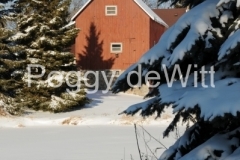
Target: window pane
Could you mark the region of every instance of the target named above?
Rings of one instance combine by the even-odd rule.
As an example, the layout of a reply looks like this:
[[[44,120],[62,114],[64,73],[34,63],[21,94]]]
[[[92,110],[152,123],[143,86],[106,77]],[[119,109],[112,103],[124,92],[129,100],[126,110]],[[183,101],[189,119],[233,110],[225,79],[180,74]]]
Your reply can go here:
[[[122,44],[120,43],[111,43],[111,52],[114,53],[118,53],[122,52]]]
[[[107,14],[115,14],[117,12],[113,11],[107,11]]]
[[[105,11],[106,15],[117,15],[117,6],[106,6]]]
[[[112,44],[112,47],[121,47],[121,44]]]
[[[115,10],[116,7],[107,7],[107,10]]]
[[[121,51],[121,48],[112,48],[112,51]]]

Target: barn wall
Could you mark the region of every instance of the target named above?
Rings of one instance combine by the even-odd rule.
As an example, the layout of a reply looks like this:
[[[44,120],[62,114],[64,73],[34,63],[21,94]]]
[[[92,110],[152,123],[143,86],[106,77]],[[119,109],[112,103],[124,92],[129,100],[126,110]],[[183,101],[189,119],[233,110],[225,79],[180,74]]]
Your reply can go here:
[[[150,39],[149,44],[150,42],[150,48],[154,46],[159,40],[161,36],[164,32],[166,29],[167,28],[162,25],[156,22],[151,19],[150,20]]]
[[[75,54],[78,61],[78,65],[85,69],[101,70],[102,69],[125,69],[135,62],[149,49],[150,30],[150,19],[148,15],[132,0],[93,0],[79,15],[76,19],[76,27],[81,30],[76,39],[75,49]],[[118,54],[118,57],[116,54],[110,53],[110,42],[121,42],[123,45],[123,52]],[[118,5],[118,16],[105,16],[105,5]],[[90,29],[90,25],[92,27],[91,32]]]

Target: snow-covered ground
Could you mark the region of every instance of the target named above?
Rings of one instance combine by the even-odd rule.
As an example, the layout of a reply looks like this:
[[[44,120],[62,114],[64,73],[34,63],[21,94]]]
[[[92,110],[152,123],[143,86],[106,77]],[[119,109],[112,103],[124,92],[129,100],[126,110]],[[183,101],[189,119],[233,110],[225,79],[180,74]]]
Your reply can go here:
[[[163,114],[161,119],[155,120],[155,116],[143,119],[142,117],[137,115],[133,116],[119,115],[123,110],[127,109],[127,107],[133,104],[143,101],[143,98],[139,96],[125,94],[121,93],[116,95],[110,93],[104,94],[100,91],[96,93],[87,95],[91,100],[92,98],[92,102],[82,109],[77,110],[70,112],[54,114],[53,113],[43,112],[28,111],[21,117],[0,117],[0,127],[7,127],[14,128],[34,126],[34,127],[39,126],[51,126],[74,125],[80,126],[85,125],[131,125],[135,123],[141,124],[156,125],[168,125],[172,118],[172,111],[169,109]]]
[[[82,126],[74,127],[70,126],[58,127],[32,127],[17,129],[11,129],[9,128],[1,129],[0,144],[0,159],[5,160],[133,160],[139,160],[139,157],[135,135],[134,126],[115,126],[111,125],[99,126],[91,125],[93,126]],[[162,139],[162,132],[165,127],[157,126],[151,126],[149,127],[145,127],[149,132],[168,147],[175,141],[174,137]],[[152,139],[146,134],[145,136],[147,141],[150,148],[154,151],[158,147],[162,146]],[[141,152],[146,153],[146,148],[141,137],[139,137]],[[163,149],[159,149],[156,154],[157,156],[165,150]],[[141,133],[140,127],[137,132]],[[148,150],[148,154],[151,155],[151,154]]]
[[[137,115],[133,117],[117,114],[124,110],[130,105],[142,101],[142,97],[132,95],[122,94],[115,95],[111,94],[102,94],[100,91],[95,94],[88,95],[93,101],[86,108],[65,113],[53,114],[52,113],[28,111],[21,117],[1,117],[0,120],[1,133],[0,140],[0,159],[11,160],[83,160],[135,160],[139,159],[134,127],[134,123],[144,126],[145,129],[166,146],[168,147],[175,142],[175,137],[173,134],[168,138],[162,139],[162,133],[173,117],[171,114],[171,110],[166,111],[162,118],[157,120],[152,117],[144,119]],[[165,149],[159,149],[155,151],[155,149],[162,146],[152,138],[145,132],[138,126],[137,133],[138,133],[141,152],[145,154],[151,155],[150,150],[146,151],[145,139],[148,145],[151,149],[158,157]]]

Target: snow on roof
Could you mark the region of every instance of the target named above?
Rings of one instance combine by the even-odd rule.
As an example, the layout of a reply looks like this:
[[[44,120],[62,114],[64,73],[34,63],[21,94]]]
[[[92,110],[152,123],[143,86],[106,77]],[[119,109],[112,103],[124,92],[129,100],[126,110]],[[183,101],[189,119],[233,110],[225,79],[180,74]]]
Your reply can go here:
[[[70,21],[68,24],[63,27],[62,28],[62,29],[66,28],[75,24],[75,21]]]
[[[74,21],[75,19],[81,12],[92,0],[88,0],[76,13],[71,19],[71,21]]]
[[[169,27],[156,13],[155,14],[153,10],[152,12],[152,9],[147,6],[142,0],[133,0],[146,14],[148,14],[149,17],[153,20],[163,25],[168,28]],[[81,11],[85,9],[86,6],[87,8],[87,5],[93,0],[88,0],[76,13],[71,19],[71,21],[74,21],[77,16],[81,13]]]
[[[148,14],[151,19],[163,25],[168,28],[169,27],[156,13],[150,8],[141,0],[134,0],[134,2],[138,4],[140,8],[141,8]]]

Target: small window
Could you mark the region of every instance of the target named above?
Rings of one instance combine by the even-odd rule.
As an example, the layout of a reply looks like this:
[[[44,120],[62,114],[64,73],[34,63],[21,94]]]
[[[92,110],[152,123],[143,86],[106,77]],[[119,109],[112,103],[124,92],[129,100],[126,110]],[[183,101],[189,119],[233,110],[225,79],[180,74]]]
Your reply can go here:
[[[105,9],[105,14],[109,16],[113,16],[117,15],[117,6],[106,6]]]
[[[121,53],[122,51],[122,43],[111,43],[111,53]]]

